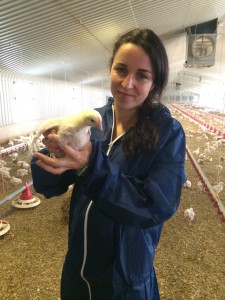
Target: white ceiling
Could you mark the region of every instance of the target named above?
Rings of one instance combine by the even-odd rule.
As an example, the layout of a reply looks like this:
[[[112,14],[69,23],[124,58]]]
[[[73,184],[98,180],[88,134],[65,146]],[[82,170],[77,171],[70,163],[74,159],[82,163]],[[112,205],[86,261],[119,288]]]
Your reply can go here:
[[[0,0],[0,69],[11,70],[22,73],[45,77],[90,84],[107,87],[108,81],[108,63],[111,52],[111,48],[117,36],[121,33],[136,27],[147,27],[152,29],[161,37],[167,48],[171,69],[170,81],[183,80],[178,76],[185,75],[185,79],[190,75],[193,81],[199,82],[198,74],[193,76],[186,73],[197,74],[203,70],[184,69],[186,42],[185,28],[194,25],[214,19],[223,20],[225,12],[225,0],[100,0],[4,0]],[[221,59],[223,52],[219,51],[216,58],[220,60],[216,67],[209,68],[204,74],[205,78],[217,77],[221,75]],[[222,43],[223,38],[217,39]]]

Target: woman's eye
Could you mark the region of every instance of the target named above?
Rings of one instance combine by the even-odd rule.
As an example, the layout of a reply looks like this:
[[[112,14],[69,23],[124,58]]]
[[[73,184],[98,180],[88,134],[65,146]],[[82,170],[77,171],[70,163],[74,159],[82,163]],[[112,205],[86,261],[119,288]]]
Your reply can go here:
[[[144,73],[138,73],[137,72],[136,77],[138,80],[142,80],[149,79],[148,75]]]
[[[126,69],[122,67],[116,67],[115,69],[118,74],[125,74],[126,73]]]
[[[138,74],[138,76],[140,79],[147,78],[146,75],[142,74]]]

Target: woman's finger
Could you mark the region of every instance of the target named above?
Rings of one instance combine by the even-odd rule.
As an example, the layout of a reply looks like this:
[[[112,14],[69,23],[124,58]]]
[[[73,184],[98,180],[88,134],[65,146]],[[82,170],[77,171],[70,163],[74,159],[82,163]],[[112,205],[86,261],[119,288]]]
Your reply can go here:
[[[39,166],[46,171],[56,175],[60,175],[61,174],[67,170],[68,170],[67,168],[63,167],[54,167],[51,165],[49,165],[40,160],[39,160],[35,163]]]
[[[60,173],[62,169],[66,170],[71,169],[78,169],[82,167],[83,167],[84,163],[81,163],[83,162],[73,158],[72,158],[67,155],[61,158],[53,158],[46,155],[44,155],[39,152],[35,152],[33,155],[37,158],[39,159],[38,164],[39,166],[44,167],[42,166],[47,166],[47,168],[43,168],[46,170],[52,172],[54,169],[54,174],[56,174],[57,173],[55,169],[58,168],[60,169]]]
[[[32,155],[34,156],[43,162],[44,164],[52,166],[53,168],[62,167],[63,165],[63,159],[59,158],[57,158],[51,157],[40,153],[40,152],[36,152]]]

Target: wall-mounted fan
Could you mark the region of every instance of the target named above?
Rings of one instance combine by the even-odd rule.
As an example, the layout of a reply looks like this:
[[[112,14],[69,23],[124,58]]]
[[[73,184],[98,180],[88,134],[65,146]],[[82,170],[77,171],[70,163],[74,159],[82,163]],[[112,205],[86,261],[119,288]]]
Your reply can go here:
[[[189,67],[209,67],[214,65],[215,63],[216,42],[217,36],[217,26],[218,20],[215,19],[199,24],[194,25],[186,28],[187,35],[186,50],[186,60],[184,66],[188,68]]]
[[[200,35],[192,41],[192,54],[194,58],[200,58],[198,59],[205,58],[211,55],[215,49],[215,43],[213,39],[213,38],[208,35]]]
[[[191,34],[187,35],[187,45],[186,56],[185,67],[209,67],[214,65],[215,63],[216,40],[217,36],[216,34]]]

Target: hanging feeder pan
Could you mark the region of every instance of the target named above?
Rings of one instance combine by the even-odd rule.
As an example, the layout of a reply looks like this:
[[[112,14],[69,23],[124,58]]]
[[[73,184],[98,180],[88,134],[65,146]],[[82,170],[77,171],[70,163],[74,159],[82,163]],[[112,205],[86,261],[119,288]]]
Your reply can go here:
[[[35,207],[36,206],[40,204],[40,199],[32,195],[29,185],[26,182],[25,184],[25,188],[22,193],[20,197],[14,200],[13,199],[12,205],[17,208],[22,208],[22,209]]]
[[[12,205],[17,208],[21,208],[23,209],[27,208],[31,208],[39,205],[40,203],[40,199],[36,197],[32,197],[34,198],[27,200],[17,199],[13,200]]]
[[[7,221],[3,220],[0,220],[0,236],[2,236],[7,233],[10,229],[10,225]]]

